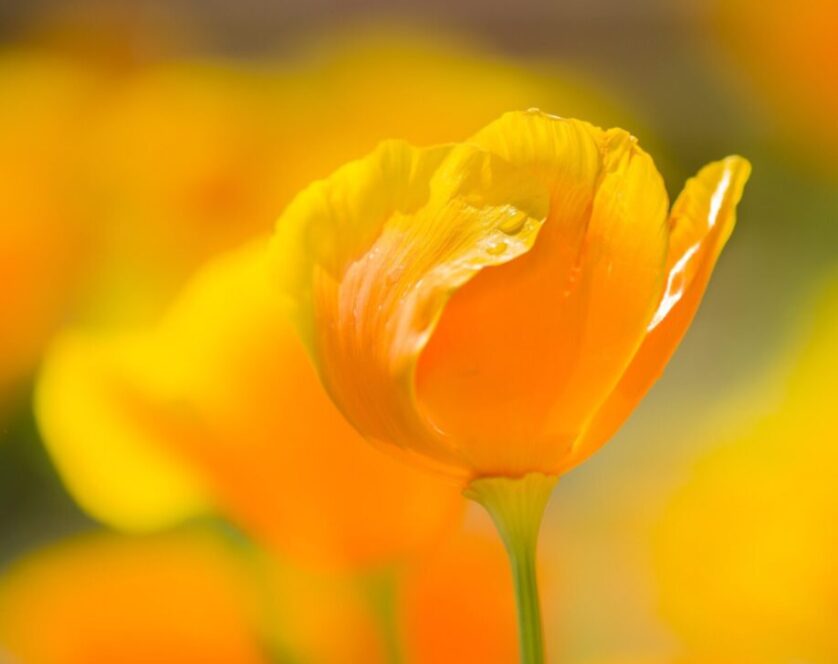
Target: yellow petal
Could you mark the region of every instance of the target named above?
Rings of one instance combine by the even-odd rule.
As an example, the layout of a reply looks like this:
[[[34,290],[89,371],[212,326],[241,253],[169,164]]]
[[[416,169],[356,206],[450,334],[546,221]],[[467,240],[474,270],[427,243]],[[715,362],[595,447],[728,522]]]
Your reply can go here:
[[[353,423],[372,438],[425,448],[444,458],[450,455],[414,409],[412,375],[415,358],[433,327],[449,293],[487,265],[505,263],[530,247],[546,213],[547,193],[538,183],[527,181],[504,161],[469,145],[418,150],[403,143],[386,143],[365,159],[342,168],[329,179],[311,186],[296,199],[280,220],[274,243],[276,260],[280,267],[280,285],[296,302],[300,324],[306,332],[327,387]]]
[[[71,492],[85,510],[99,520],[128,531],[140,531],[164,527],[206,510],[210,502],[200,477],[181,462],[172,452],[157,444],[148,432],[132,427],[128,414],[116,406],[115,387],[125,372],[135,372],[153,357],[147,346],[132,338],[105,341],[79,333],[65,333],[53,344],[45,357],[36,388],[36,413],[42,436],[53,460]]]
[[[716,262],[735,225],[737,206],[750,173],[750,164],[740,157],[733,156],[706,166],[696,176],[688,181],[670,213],[670,248],[666,266],[667,281],[665,290],[650,324],[647,336],[616,388],[591,422],[585,434],[576,444],[573,455],[567,462],[567,467],[581,462],[606,442],[618,429],[660,375],[685,333],[699,305]]]
[[[508,114],[473,139],[543,181],[551,192],[550,214],[532,251],[511,263],[484,271],[453,295],[418,365],[418,394],[439,427],[462,440],[471,464],[481,474],[517,475],[535,470],[553,474],[587,419],[616,382],[641,339],[660,290],[666,243],[665,225],[666,193],[653,163],[628,134],[620,130],[601,131],[581,122],[530,113]]]

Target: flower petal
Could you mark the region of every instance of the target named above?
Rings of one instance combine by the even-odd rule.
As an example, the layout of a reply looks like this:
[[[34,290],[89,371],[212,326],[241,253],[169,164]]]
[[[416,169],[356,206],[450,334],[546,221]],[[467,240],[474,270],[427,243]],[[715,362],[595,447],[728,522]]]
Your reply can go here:
[[[633,138],[621,130],[602,131],[587,124],[531,112],[508,114],[478,134],[474,141],[544,182],[551,192],[550,214],[532,250],[511,263],[485,270],[453,295],[419,363],[417,375],[418,395],[437,426],[462,441],[462,453],[479,475],[519,475],[531,471],[554,472],[588,419],[618,380],[641,341],[661,291],[667,238],[665,230],[666,192],[651,159],[638,148]]]
[[[453,455],[415,410],[412,369],[450,293],[486,266],[507,262],[530,248],[546,214],[548,198],[545,187],[492,154],[470,145],[419,150],[402,143],[386,143],[368,157],[342,168],[326,181],[313,184],[294,201],[280,220],[274,244],[281,288],[293,298],[298,318],[329,391],[353,423],[370,438],[422,449],[442,462],[454,462]]]
[[[36,389],[36,411],[39,427],[48,450],[70,491],[86,511],[98,519],[127,531],[143,531],[169,526],[197,513],[206,511],[210,503],[201,479],[169,451],[161,447],[144,431],[131,426],[126,413],[112,407],[112,388],[121,373],[147,365],[152,356],[149,348],[134,338],[116,339],[105,342],[80,333],[66,333],[53,344],[44,360]]]
[[[593,419],[584,435],[575,446],[568,467],[578,464],[593,453],[614,434],[660,375],[687,329],[699,305],[716,262],[735,225],[736,208],[750,173],[750,164],[743,158],[734,156],[705,166],[694,178],[690,179],[672,209],[669,220],[670,232],[670,249],[667,261],[667,284],[644,341],[616,388]]]

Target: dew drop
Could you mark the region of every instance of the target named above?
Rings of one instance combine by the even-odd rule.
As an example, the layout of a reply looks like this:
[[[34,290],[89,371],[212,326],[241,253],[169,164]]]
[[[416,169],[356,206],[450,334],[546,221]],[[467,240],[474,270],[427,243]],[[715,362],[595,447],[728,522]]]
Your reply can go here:
[[[486,249],[487,253],[493,256],[498,256],[502,254],[507,250],[508,246],[506,242],[502,241],[497,241],[490,244]]]
[[[528,217],[526,213],[513,206],[508,206],[504,212],[504,217],[499,225],[499,230],[508,235],[514,235],[520,232],[523,228]]]

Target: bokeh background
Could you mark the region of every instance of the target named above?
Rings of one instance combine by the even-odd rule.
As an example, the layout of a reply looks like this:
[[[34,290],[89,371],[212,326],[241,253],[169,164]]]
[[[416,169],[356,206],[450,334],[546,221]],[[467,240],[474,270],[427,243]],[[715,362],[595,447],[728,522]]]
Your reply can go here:
[[[642,662],[833,663],[838,661],[838,490],[838,44],[838,7],[830,0],[802,0],[791,5],[743,0],[695,1],[541,0],[497,1],[255,0],[63,2],[6,0],[0,4],[0,565],[8,577],[39,550],[61,552],[61,543],[104,528],[71,498],[42,443],[31,405],[41,359],[54,340],[69,328],[113,330],[154,321],[204,262],[268,231],[295,191],[392,136],[423,144],[462,139],[505,110],[534,107],[632,131],[655,159],[673,199],[686,179],[705,163],[738,152],[754,164],[734,234],[720,261],[699,314],[666,373],[613,442],[560,482],[546,515],[542,551],[550,660],[571,663]],[[100,590],[90,578],[78,587],[118,615],[120,603],[183,603],[185,616],[197,594],[205,605],[230,606],[229,596],[208,597],[220,578],[236,593],[229,563],[203,557],[203,529],[194,560],[175,529],[176,555],[155,583]],[[163,544],[144,540],[135,547],[105,542],[126,570],[157,569]],[[343,602],[343,591],[287,570],[316,614]],[[113,652],[74,659],[60,648],[63,633],[46,618],[38,633],[60,646],[33,662],[130,661]],[[309,640],[316,644],[358,630],[332,609],[331,630]],[[9,635],[21,603],[0,604],[0,652]],[[246,536],[208,515],[199,525],[235,541]],[[19,591],[37,598],[64,591],[56,579]],[[336,661],[302,647],[293,661]],[[375,661],[362,644],[342,661]],[[432,613],[458,612],[437,592]],[[471,651],[452,661],[492,661]],[[75,613],[69,600],[61,613],[70,625]],[[217,661],[259,661],[231,653]],[[91,571],[68,569],[77,582]],[[469,510],[467,524],[482,518]]]

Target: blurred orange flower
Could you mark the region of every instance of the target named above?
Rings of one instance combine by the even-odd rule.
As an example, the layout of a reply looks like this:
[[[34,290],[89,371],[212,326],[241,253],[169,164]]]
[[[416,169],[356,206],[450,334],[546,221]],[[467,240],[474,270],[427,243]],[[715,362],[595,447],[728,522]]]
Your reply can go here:
[[[191,529],[161,535],[134,537],[101,534],[89,535],[31,554],[11,566],[0,579],[0,654],[7,653],[19,664],[98,664],[102,662],[174,664],[222,662],[226,664],[298,661],[314,664],[375,664],[386,661],[384,640],[359,586],[344,577],[313,574],[282,565],[207,530]],[[394,603],[389,607],[399,641],[400,656],[409,664],[507,664],[515,659],[515,626],[511,608],[510,581],[501,545],[478,530],[460,533],[419,564],[398,577]]]
[[[735,209],[751,167],[737,156],[709,165],[690,181],[667,217],[667,193],[651,159],[623,129],[607,130],[535,112],[506,114],[463,144],[423,149],[392,141],[301,193],[278,222],[273,249],[279,291],[290,298],[295,317],[331,396],[361,433],[466,481],[479,477],[520,476],[534,471],[555,476],[578,464],[610,438],[658,376],[683,335],[701,299],[714,264],[734,225]]]
[[[457,519],[462,502],[455,488],[405,466],[368,447],[334,407],[323,390],[299,340],[274,303],[263,268],[263,245],[258,243],[210,264],[195,278],[159,325],[147,332],[112,338],[71,332],[58,339],[45,361],[37,389],[37,412],[44,439],[72,493],[89,512],[109,524],[129,530],[155,529],[203,511],[219,510],[264,543],[310,564],[361,565],[391,562],[432,542]]]
[[[0,54],[0,310],[3,322],[0,326],[0,398],[33,369],[49,336],[62,321],[77,291],[87,253],[83,210],[76,187],[78,183],[77,167],[83,129],[93,116],[91,107],[97,96],[98,85],[94,77],[71,64],[46,56],[10,51]]]
[[[661,524],[656,546],[662,611],[690,651],[713,658],[725,653],[741,664],[800,661],[822,664],[838,661],[838,572],[834,563],[838,545],[838,495],[834,489],[838,471],[838,452],[835,445],[838,420],[834,402],[838,387],[838,281],[834,283],[818,305],[815,321],[807,321],[806,338],[792,363],[781,362],[773,377],[744,402],[746,411],[757,407],[766,415],[743,426],[740,407],[722,419],[721,427],[739,432],[697,462],[686,484],[674,496]]]
[[[464,662],[479,662],[483,664],[506,664],[516,661],[518,648],[511,577],[502,544],[486,532],[463,532],[449,540],[435,553],[424,558],[406,576],[401,588],[400,607],[404,622],[405,650],[409,654],[407,661],[417,664],[460,664]]]
[[[763,99],[768,101],[787,137],[796,142],[807,141],[807,148],[819,159],[826,158],[832,169],[838,160],[838,88],[835,82],[838,65],[838,4],[832,0],[802,0],[791,7],[783,3],[754,0],[720,0],[709,5],[713,10],[712,21],[727,50],[734,58],[734,62]],[[801,126],[818,128],[817,132],[799,131]]]
[[[333,580],[327,582],[295,574],[261,577],[227,544],[207,532],[187,532],[139,538],[104,535],[86,536],[32,555],[13,565],[0,581],[0,655],[4,649],[18,664],[101,664],[108,661],[129,664],[267,664],[273,661],[304,661],[318,664],[382,663],[380,641],[371,618],[355,589]]]

